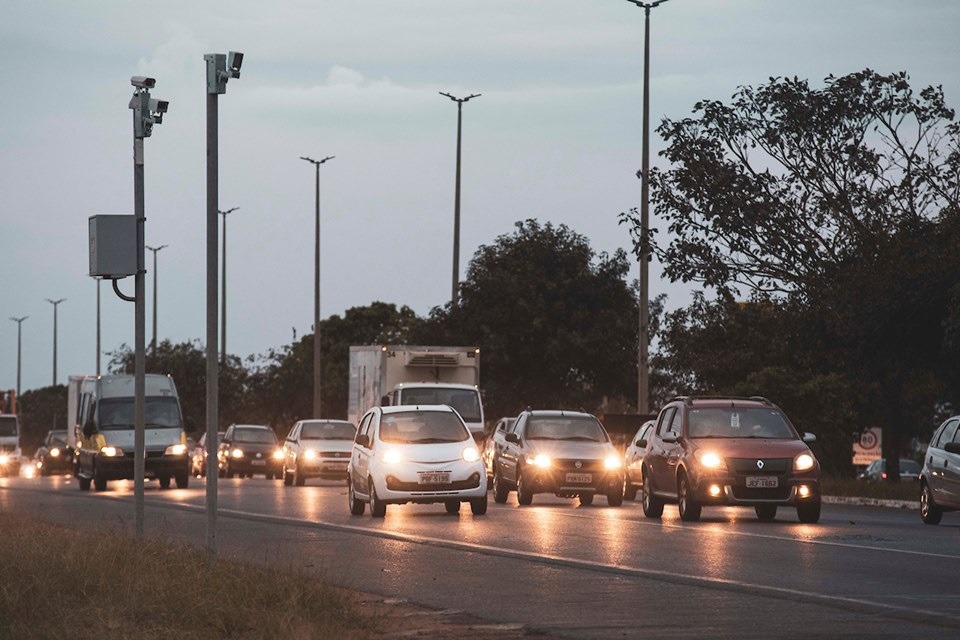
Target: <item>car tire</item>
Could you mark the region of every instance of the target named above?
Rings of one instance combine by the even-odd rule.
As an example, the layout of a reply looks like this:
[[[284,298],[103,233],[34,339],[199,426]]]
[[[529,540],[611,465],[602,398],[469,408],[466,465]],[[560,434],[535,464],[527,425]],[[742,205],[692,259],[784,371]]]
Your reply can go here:
[[[623,498],[628,501],[633,501],[636,499],[638,491],[638,487],[634,484],[630,482],[629,475],[625,475],[623,491]]]
[[[455,514],[459,513],[460,509],[460,502],[457,500],[446,500],[444,503],[445,509],[448,514]]]
[[[283,482],[284,486],[292,486],[294,479],[293,475],[288,472],[285,466],[283,467],[282,474]],[[349,480],[348,485],[349,487]]]
[[[619,486],[611,487],[608,492],[606,497],[609,506],[614,507],[620,507],[624,501],[623,486],[621,483]]]
[[[503,504],[507,502],[509,490],[505,485],[505,483],[498,469],[495,468],[493,478],[493,491],[495,504]]]
[[[578,495],[578,499],[580,506],[592,506],[595,494],[593,493],[584,493]]]
[[[306,478],[304,474],[303,474],[300,469],[298,465],[295,469],[294,482],[295,486],[304,486]]]
[[[681,520],[687,522],[695,522],[700,519],[702,507],[695,499],[692,494],[692,490],[690,486],[689,481],[685,473],[681,473],[678,482],[678,509]]]
[[[366,503],[356,498],[353,483],[348,481],[348,504],[351,515],[358,516],[363,515]],[[286,475],[284,479],[289,478],[292,476]]]
[[[762,521],[772,521],[775,519],[778,507],[775,505],[755,505],[755,511],[758,519]]]
[[[170,488],[171,476],[158,476],[159,485],[161,489],[166,490]]]
[[[184,472],[175,474],[175,479],[176,485],[178,489],[184,489],[188,488],[189,484],[189,480],[190,474],[187,472]]]
[[[484,515],[487,513],[488,505],[488,497],[485,493],[481,498],[475,498],[470,500],[471,511],[473,515]]]
[[[369,501],[371,516],[375,518],[384,518],[386,513],[386,504],[379,500],[377,496],[374,484],[372,478],[368,478],[369,494],[370,498]]]
[[[523,474],[518,466],[517,471],[517,491],[518,503],[522,506],[528,506],[532,504],[533,494],[526,485]]]
[[[800,522],[810,524],[816,524],[819,520],[821,513],[821,498],[819,496],[809,501],[798,504],[797,508],[797,512]]]
[[[920,512],[922,520],[925,524],[936,525],[941,522],[943,511],[935,502],[933,496],[933,492],[925,481],[922,486],[920,502],[921,507]]]
[[[93,482],[95,490],[99,492],[105,491],[107,488],[107,480],[104,478],[94,469],[94,475]]]
[[[648,474],[643,473],[643,480],[642,507],[645,517],[652,519],[657,519],[661,518],[664,507],[664,501],[653,494],[654,486],[651,478],[648,477]]]
[[[91,478],[77,475],[77,477],[80,490],[85,491],[89,491],[91,484]]]

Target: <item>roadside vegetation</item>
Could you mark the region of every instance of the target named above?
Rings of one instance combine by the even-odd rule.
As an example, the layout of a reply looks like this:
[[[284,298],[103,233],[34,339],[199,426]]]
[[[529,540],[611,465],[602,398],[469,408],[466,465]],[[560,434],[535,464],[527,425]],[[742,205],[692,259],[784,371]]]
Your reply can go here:
[[[918,482],[871,482],[845,477],[825,476],[821,478],[823,495],[847,497],[859,497],[888,500],[899,500],[920,502],[920,486]]]
[[[109,640],[144,639],[299,639],[328,638],[361,639],[376,637],[379,619],[362,614],[349,596],[309,577],[296,573],[284,574],[264,568],[242,565],[220,560],[210,568],[201,552],[148,540],[139,542],[116,533],[96,535],[33,521],[14,514],[0,513],[0,608],[0,638],[64,638]]]

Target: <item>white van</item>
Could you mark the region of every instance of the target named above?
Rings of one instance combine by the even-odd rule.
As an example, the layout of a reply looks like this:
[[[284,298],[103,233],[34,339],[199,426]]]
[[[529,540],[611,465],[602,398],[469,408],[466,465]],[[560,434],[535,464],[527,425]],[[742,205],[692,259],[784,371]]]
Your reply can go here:
[[[18,475],[21,462],[21,455],[20,436],[18,418],[17,414],[0,414],[0,475]]]
[[[134,479],[135,436],[134,419],[134,375],[106,375],[86,378],[81,382],[76,439],[76,473],[81,490],[88,490],[92,481],[97,492],[105,490],[109,480]],[[189,456],[183,420],[175,384],[171,376],[148,373],[145,377],[145,477],[157,479],[162,489],[168,489],[173,477],[178,488],[187,488],[189,480]]]

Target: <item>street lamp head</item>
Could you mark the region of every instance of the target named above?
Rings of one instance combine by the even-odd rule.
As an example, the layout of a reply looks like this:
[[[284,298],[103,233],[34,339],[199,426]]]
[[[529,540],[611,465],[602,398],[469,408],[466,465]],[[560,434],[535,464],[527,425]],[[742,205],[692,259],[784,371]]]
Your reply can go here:
[[[47,298],[46,301],[54,305],[55,306],[61,303],[67,299],[63,298],[55,300],[54,300]]]
[[[321,160],[315,160],[309,157],[300,156],[300,159],[304,160],[313,164],[318,167],[326,162],[335,158],[335,156],[328,156]]]
[[[233,207],[227,210],[218,210],[218,214],[219,213],[225,216],[239,209],[239,207]]]
[[[130,80],[131,85],[138,88],[143,89],[151,89],[155,87],[156,81],[154,78],[143,76],[132,76]]]
[[[458,103],[461,104],[468,101],[473,98],[482,96],[482,94],[472,94],[463,98],[458,98],[449,93],[445,92],[437,92],[441,95],[445,96]]]

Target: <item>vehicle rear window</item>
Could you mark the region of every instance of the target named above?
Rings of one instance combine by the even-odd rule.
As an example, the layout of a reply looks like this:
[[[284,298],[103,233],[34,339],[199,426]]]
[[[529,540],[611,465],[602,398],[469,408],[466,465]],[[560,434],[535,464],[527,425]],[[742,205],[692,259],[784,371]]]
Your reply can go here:
[[[336,440],[340,439],[353,440],[356,435],[356,429],[352,424],[348,423],[304,423],[302,427],[301,436],[302,439],[313,439]]]
[[[416,444],[462,442],[472,438],[459,418],[451,412],[431,411],[411,411],[411,412],[385,414],[381,419],[379,435],[381,441],[402,444]]]
[[[529,419],[525,434],[528,439],[575,440],[597,442],[607,442],[608,438],[601,425],[594,419],[583,417],[538,417],[534,416]]]
[[[276,437],[273,431],[268,429],[235,429],[232,439],[236,442],[263,444],[272,444],[277,442]]]
[[[724,407],[722,408],[690,408],[688,415],[688,430],[690,438],[753,438],[794,439],[798,437],[781,412],[775,409],[734,407]]]

